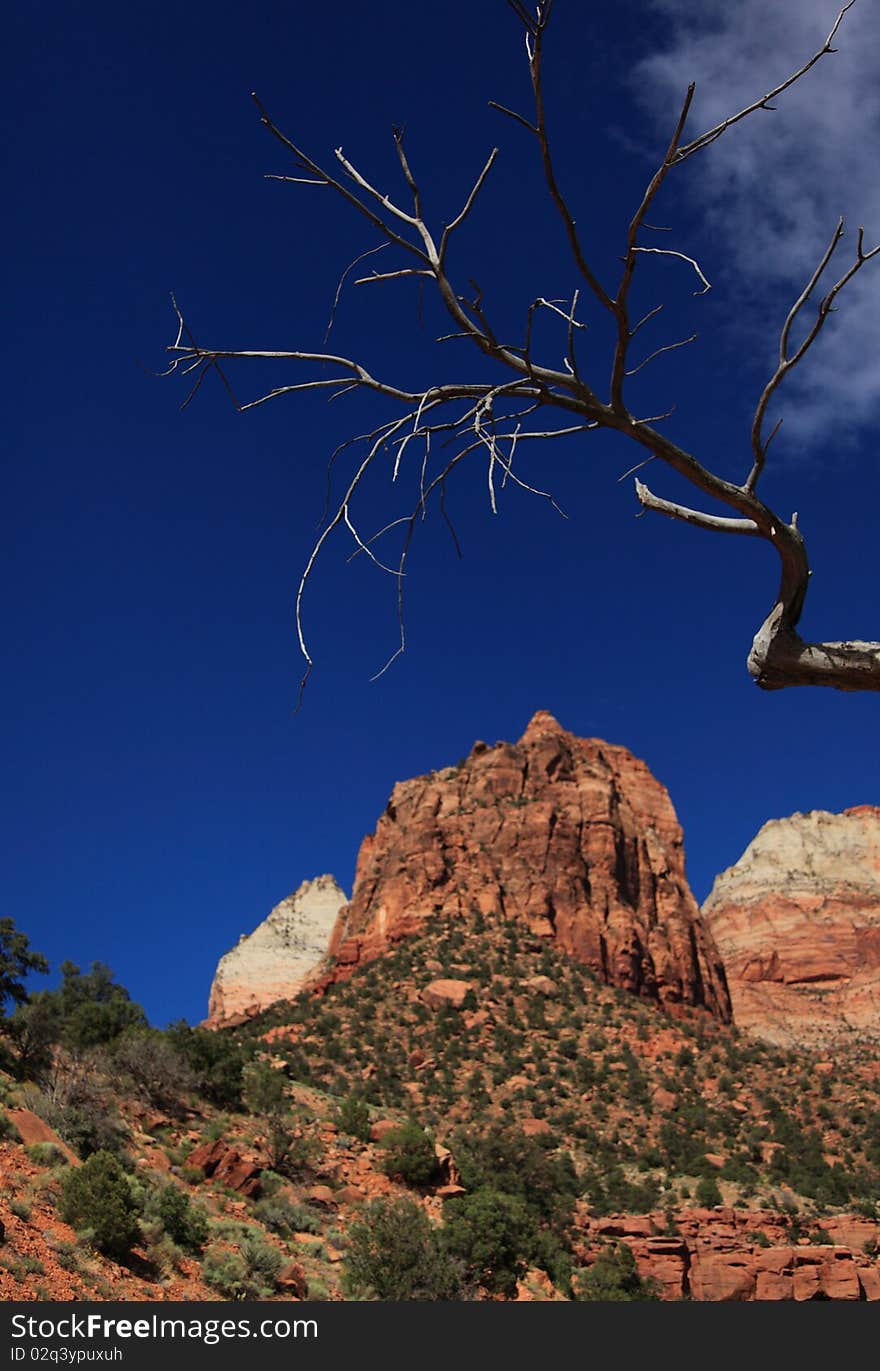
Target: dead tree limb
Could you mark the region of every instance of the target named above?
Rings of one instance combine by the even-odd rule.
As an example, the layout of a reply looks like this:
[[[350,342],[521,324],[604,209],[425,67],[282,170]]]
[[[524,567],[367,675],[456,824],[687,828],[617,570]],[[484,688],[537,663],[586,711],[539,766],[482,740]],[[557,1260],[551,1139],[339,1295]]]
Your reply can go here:
[[[372,183],[339,147],[335,151],[336,168],[329,171],[284,134],[255,95],[263,125],[293,160],[293,173],[272,178],[329,190],[380,234],[381,244],[356,258],[340,279],[325,339],[325,348],[342,288],[356,265],[373,252],[397,248],[405,261],[357,278],[353,285],[377,287],[408,277],[432,283],[453,327],[437,341],[466,340],[497,367],[496,380],[433,383],[413,392],[376,375],[359,360],[324,351],[198,347],[180,312],[168,372],[196,376],[185,405],[195,396],[209,370],[216,370],[240,411],[301,391],[327,389],[335,396],[358,391],[379,395],[399,408],[396,416],[336,449],[358,444],[363,453],[334,512],[330,511],[308,558],[296,593],[296,628],[308,678],[312,663],[303,628],[303,598],[316,561],[329,537],[343,527],[354,542],[353,556],[364,556],[396,579],[400,642],[379,676],[406,647],[402,589],[414,531],[436,495],[444,519],[447,481],[462,464],[479,456],[484,463],[489,508],[496,513],[499,492],[509,481],[558,506],[552,496],[513,472],[517,446],[531,440],[549,442],[599,429],[613,430],[646,453],[628,475],[653,462],[672,468],[702,496],[726,508],[726,515],[666,500],[637,478],[634,491],[642,508],[709,531],[759,538],[773,545],[781,563],[777,596],[753,640],[747,669],[764,690],[808,684],[847,690],[880,690],[880,642],[807,642],[797,632],[811,573],[796,514],[787,522],[759,498],[757,490],[779,422],[764,436],[768,410],[786,378],[815,343],[840,293],[880,249],[865,250],[863,229],[859,228],[855,257],[825,291],[801,343],[794,347],[790,335],[825,279],[844,235],[842,220],[782,326],[777,365],[759,397],[750,434],[751,466],[741,485],[728,481],[656,428],[663,416],[638,417],[630,406],[626,383],[658,358],[695,341],[697,335],[660,344],[639,361],[630,365],[632,339],[664,308],[659,303],[633,325],[629,297],[638,262],[662,256],[684,261],[698,277],[697,297],[711,286],[697,258],[677,248],[649,246],[639,241],[643,231],[658,232],[647,216],[677,168],[776,99],[834,50],[833,42],[853,0],[842,7],[823,46],[782,82],[712,128],[685,142],[695,86],[688,86],[666,150],[627,226],[617,286],[607,286],[591,263],[586,238],[576,222],[556,168],[544,97],[544,51],[554,0],[539,0],[532,12],[522,0],[506,0],[523,31],[533,103],[532,118],[494,102],[489,104],[534,138],[548,196],[561,222],[578,282],[569,301],[538,297],[527,310],[521,343],[501,340],[479,286],[471,280],[466,292],[449,271],[450,242],[477,205],[490,179],[499,149],[491,149],[457,212],[443,226],[431,227],[423,212],[421,190],[399,129],[393,135],[407,204]],[[392,486],[411,453],[419,463],[417,505],[370,536],[359,532],[351,507],[368,472],[385,459]],[[611,318],[614,337],[605,388],[601,376],[583,373],[574,343],[587,324],[578,314],[582,288],[588,304]],[[305,376],[239,404],[224,372],[227,364],[282,362],[306,369]],[[539,309],[560,320],[562,366],[537,356],[532,322]],[[404,538],[394,561],[378,554],[375,544],[398,530]],[[565,422],[547,422],[546,411],[558,411]]]

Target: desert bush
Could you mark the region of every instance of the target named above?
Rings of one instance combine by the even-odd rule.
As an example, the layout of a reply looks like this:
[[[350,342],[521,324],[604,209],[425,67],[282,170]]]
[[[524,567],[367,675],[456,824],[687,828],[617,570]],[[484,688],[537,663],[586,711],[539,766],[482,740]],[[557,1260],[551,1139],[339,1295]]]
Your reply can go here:
[[[0,1139],[14,1141],[18,1141],[20,1137],[18,1130],[14,1123],[3,1109],[0,1109]]]
[[[105,1254],[118,1260],[127,1256],[132,1245],[138,1239],[137,1205],[128,1179],[119,1161],[111,1152],[99,1151],[92,1155],[78,1168],[71,1168],[64,1177],[59,1211],[63,1220],[79,1230],[88,1230],[95,1246]]]
[[[277,1279],[283,1266],[283,1258],[281,1252],[256,1233],[251,1233],[242,1242],[241,1252],[246,1264],[248,1281],[251,1293],[258,1297],[270,1294],[276,1289]]]
[[[660,1185],[651,1175],[638,1182],[630,1181],[618,1163],[598,1164],[589,1167],[583,1179],[584,1192],[589,1198],[592,1211],[599,1216],[615,1213],[626,1212],[639,1214],[647,1213],[656,1208],[660,1198]]]
[[[349,1297],[384,1301],[453,1300],[464,1298],[462,1265],[452,1257],[421,1207],[412,1199],[392,1200],[379,1199],[371,1203],[362,1217],[349,1227],[349,1243],[344,1262],[344,1284]]]
[[[62,1150],[54,1142],[39,1142],[29,1145],[26,1149],[27,1156],[38,1165],[50,1167],[67,1164],[67,1158]]]
[[[339,1126],[343,1132],[362,1141],[368,1141],[370,1129],[370,1109],[366,1101],[360,1096],[350,1094],[343,1099],[339,1107],[338,1118]]]
[[[283,1072],[265,1062],[252,1062],[244,1069],[242,1094],[248,1109],[253,1113],[261,1116],[288,1112],[287,1083]]]
[[[591,1267],[579,1273],[574,1282],[575,1299],[582,1301],[657,1301],[659,1296],[655,1282],[639,1277],[632,1251],[625,1243],[619,1243],[615,1247],[604,1250]]]
[[[266,1298],[274,1292],[283,1262],[282,1254],[268,1243],[256,1229],[231,1225],[226,1236],[240,1244],[240,1252],[235,1252],[215,1241],[206,1251],[202,1263],[202,1275],[206,1282],[228,1298],[237,1300]],[[223,1232],[223,1226],[218,1225],[215,1231]]]
[[[709,1208],[714,1207],[723,1203],[723,1198],[716,1180],[711,1177],[701,1177],[697,1183],[695,1195],[698,1205]]]
[[[28,1085],[23,1092],[23,1102],[53,1128],[81,1159],[100,1151],[109,1151],[121,1156],[127,1135],[108,1085],[102,1074],[103,1060],[100,1052],[91,1051],[72,1056],[61,1050],[56,1055],[51,1085],[43,1089]]]
[[[196,1088],[196,1076],[191,1066],[165,1033],[149,1028],[135,1028],[127,1031],[117,1039],[113,1047],[113,1060],[116,1068],[138,1093],[157,1109],[176,1112],[189,1094]]]
[[[202,1266],[202,1276],[206,1283],[230,1299],[244,1299],[248,1297],[248,1275],[246,1262],[242,1256],[216,1243],[208,1248],[204,1255]]]
[[[517,1281],[533,1258],[538,1248],[538,1230],[534,1217],[521,1197],[481,1188],[477,1193],[448,1202],[442,1240],[447,1250],[461,1261],[468,1276],[491,1292],[510,1296],[515,1293]]]
[[[384,1172],[391,1177],[398,1177],[410,1186],[420,1186],[429,1184],[436,1177],[437,1167],[433,1138],[413,1119],[409,1119],[404,1125],[388,1133],[382,1141],[386,1154],[383,1163]]]
[[[194,1075],[198,1091],[207,1099],[221,1107],[240,1108],[242,1101],[243,1070],[255,1051],[253,1044],[239,1042],[226,1032],[215,1032],[201,1028],[193,1028],[182,1020],[168,1027],[165,1035],[173,1048],[186,1062]]]
[[[292,1202],[282,1196],[270,1196],[261,1199],[254,1205],[253,1214],[263,1226],[276,1233],[283,1234],[297,1232],[316,1233],[321,1229],[317,1216],[304,1205]]]
[[[555,1150],[555,1141],[552,1134],[539,1138],[526,1136],[519,1128],[502,1123],[493,1125],[481,1133],[461,1130],[453,1136],[452,1147],[465,1189],[473,1193],[484,1187],[522,1198],[538,1219],[558,1225],[566,1223],[570,1217],[574,1199],[580,1188],[571,1157],[567,1152]]]
[[[209,1230],[208,1220],[202,1210],[194,1205],[185,1191],[170,1182],[152,1197],[148,1207],[155,1215],[172,1241],[187,1251],[200,1251],[207,1241]]]

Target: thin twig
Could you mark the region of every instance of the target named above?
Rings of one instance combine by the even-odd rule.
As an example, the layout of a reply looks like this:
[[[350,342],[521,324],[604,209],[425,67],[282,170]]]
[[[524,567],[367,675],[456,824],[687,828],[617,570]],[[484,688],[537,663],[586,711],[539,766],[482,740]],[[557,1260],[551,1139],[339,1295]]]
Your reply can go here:
[[[624,372],[625,377],[631,377],[636,375],[653,360],[664,353],[676,350],[693,342],[698,338],[699,334],[695,333],[686,338],[661,347],[657,349],[646,357],[643,361],[633,368]]]
[[[355,258],[343,272],[338,283],[323,340],[324,347],[328,343],[334,322],[343,286],[350,272],[362,261],[369,256],[381,251],[391,245],[387,241],[367,250]]]
[[[703,289],[694,292],[695,297],[706,294],[712,287],[695,259],[679,251],[641,246],[636,246],[631,250],[636,253],[654,254],[675,257],[688,262],[693,268],[703,285]]]
[[[675,159],[675,163],[681,163],[719,138],[730,127],[760,109],[770,109],[769,102],[796,83],[825,55],[837,51],[831,45],[838,29],[846,13],[856,1],[850,0],[840,11],[824,44],[800,69],[765,95],[723,121],[678,150]]]

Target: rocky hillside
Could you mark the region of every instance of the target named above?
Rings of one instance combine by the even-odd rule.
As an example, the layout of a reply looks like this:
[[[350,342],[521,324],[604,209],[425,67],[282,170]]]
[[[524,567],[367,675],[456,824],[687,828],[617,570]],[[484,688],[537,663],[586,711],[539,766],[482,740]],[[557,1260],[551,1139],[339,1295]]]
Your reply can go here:
[[[731,1014],[723,966],[686,881],[682,833],[667,792],[645,765],[624,748],[570,734],[547,712],[538,712],[517,744],[476,742],[469,756],[454,767],[397,784],[374,833],[364,840],[359,856],[352,902],[341,913],[330,944],[331,965],[322,983],[340,980],[408,938],[429,932],[434,921],[452,916],[469,922],[475,914],[509,920],[590,970],[600,979],[674,1011],[698,1006],[724,1022]]]
[[[836,1047],[880,1040],[880,807],[861,806],[836,814],[817,810],[766,823],[737,863],[718,877],[702,911],[725,962],[737,1026],[764,1039],[786,1045],[818,1043]]]
[[[520,1131],[557,1156],[562,1151],[573,1159],[577,1192],[570,1243],[574,1266],[588,1270],[619,1241],[630,1247],[642,1277],[656,1282],[663,1299],[880,1299],[878,1196],[880,1192],[880,1058],[869,1051],[848,1060],[845,1072],[827,1057],[766,1046],[699,1012],[673,1018],[628,994],[604,985],[545,940],[515,921],[454,915],[316,995],[302,995],[294,1005],[277,1006],[241,1031],[270,1049],[291,1077],[343,1099],[356,1092],[378,1111],[409,1115],[430,1126],[464,1169],[469,1134],[496,1126]]]
[[[242,935],[238,944],[221,958],[210,991],[208,1024],[213,1027],[264,1008],[280,999],[294,997],[302,987],[306,979],[326,954],[329,939],[340,909],[348,898],[331,875],[324,875],[302,883],[294,893],[281,901],[250,935]]]
[[[840,1071],[832,1060],[755,1042],[700,1010],[674,1016],[608,985],[516,920],[456,914],[337,982],[218,1033],[178,1026],[166,1033],[107,1022],[101,1045],[75,1046],[74,1030],[95,1024],[70,1016],[58,1022],[52,1056],[36,1066],[23,1037],[9,1035],[7,1072],[0,1075],[0,1297],[7,1299],[266,1299],[417,1298],[787,1300],[880,1300],[880,1058],[867,1052]],[[122,1255],[99,1189],[88,1209],[68,1210],[75,1178],[110,1155],[131,1228]],[[412,1294],[413,1233],[425,1264],[425,1285]]]

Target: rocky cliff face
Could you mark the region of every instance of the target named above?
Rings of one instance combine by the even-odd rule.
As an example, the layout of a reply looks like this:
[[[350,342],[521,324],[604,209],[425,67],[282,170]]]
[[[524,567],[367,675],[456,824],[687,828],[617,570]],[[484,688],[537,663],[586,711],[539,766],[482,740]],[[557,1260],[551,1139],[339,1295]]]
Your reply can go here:
[[[253,1013],[281,999],[291,998],[301,989],[307,977],[326,954],[329,938],[340,909],[348,898],[332,876],[324,875],[300,885],[296,892],[279,903],[253,933],[242,936],[238,944],[220,959],[210,992],[208,1026],[215,1027],[236,1017]]]
[[[608,1240],[625,1242],[634,1254],[639,1275],[655,1281],[662,1299],[718,1302],[846,1300],[851,1301],[880,1301],[880,1267],[871,1253],[880,1232],[875,1220],[848,1215],[825,1219],[819,1231],[808,1241],[792,1242],[785,1217],[775,1210],[720,1208],[682,1210],[676,1213],[676,1234],[664,1233],[660,1215],[595,1218],[579,1214],[580,1246],[587,1256],[595,1258]],[[822,1233],[828,1241],[815,1243]]]
[[[539,712],[517,744],[476,745],[461,765],[397,784],[374,834],[365,839],[359,855],[352,903],[341,913],[330,944],[331,968],[324,981],[344,979],[356,967],[381,955],[402,938],[428,931],[434,919],[481,916],[515,920],[595,972],[600,979],[668,1007],[701,1007],[723,1020],[731,1009],[722,964],[685,879],[682,834],[667,792],[643,763],[622,747],[571,735],[550,714]]]
[[[727,966],[736,1024],[768,1040],[785,1045],[839,1045],[849,1041],[880,1040],[880,807],[860,806],[836,814],[818,810],[766,823],[737,863],[718,877],[702,911]]]

